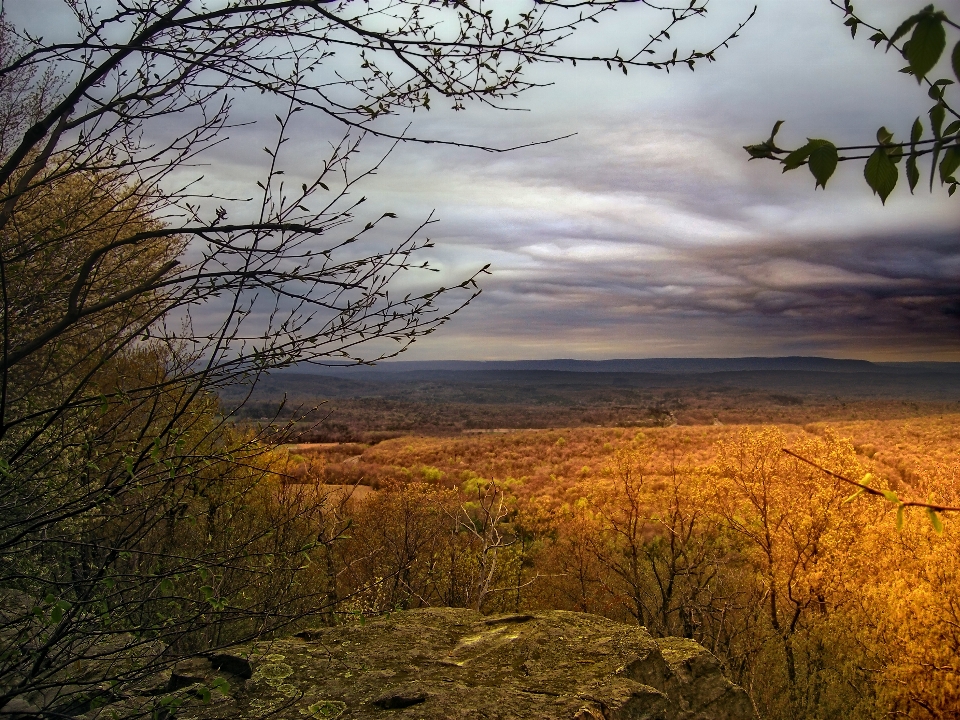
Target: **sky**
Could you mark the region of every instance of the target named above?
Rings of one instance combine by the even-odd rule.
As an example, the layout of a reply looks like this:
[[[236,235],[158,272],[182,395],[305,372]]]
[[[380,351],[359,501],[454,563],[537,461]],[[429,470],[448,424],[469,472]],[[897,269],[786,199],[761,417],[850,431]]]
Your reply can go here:
[[[741,146],[766,139],[775,120],[786,120],[778,140],[791,148],[814,136],[849,145],[869,142],[882,124],[904,138],[914,117],[925,114],[931,103],[913,79],[897,72],[902,63],[842,26],[843,15],[826,0],[760,0],[756,16],[713,64],[701,63],[695,71],[632,70],[628,76],[601,66],[539,66],[530,78],[550,85],[523,94],[511,112],[473,106],[458,114],[441,107],[389,120],[413,135],[505,147],[572,134],[568,139],[502,154],[438,146],[400,145],[361,189],[374,215],[391,210],[399,215],[391,231],[399,238],[432,213],[437,222],[427,229],[436,246],[422,256],[442,271],[427,280],[449,287],[489,262],[492,274],[482,280],[483,293],[440,331],[414,344],[405,359],[517,359],[814,355],[881,360],[960,360],[960,197],[898,187],[884,207],[862,180],[862,162],[843,163],[826,190],[817,190],[805,167],[783,176],[775,163],[749,162]],[[274,134],[273,109],[257,98],[240,98],[236,119],[252,121],[206,157],[203,186],[224,194],[246,195],[264,169],[261,148]],[[648,35],[656,17],[635,7],[571,41],[571,48],[629,48]],[[681,49],[723,39],[754,6],[741,0],[711,0],[708,17],[687,22],[674,38]],[[336,129],[314,118],[303,117],[284,161],[292,182],[309,176]],[[893,28],[924,0],[860,0],[857,13],[885,28]],[[369,142],[361,161],[373,163],[384,146]],[[50,23],[19,2],[25,22]],[[960,18],[960,1],[950,0],[937,5]]]

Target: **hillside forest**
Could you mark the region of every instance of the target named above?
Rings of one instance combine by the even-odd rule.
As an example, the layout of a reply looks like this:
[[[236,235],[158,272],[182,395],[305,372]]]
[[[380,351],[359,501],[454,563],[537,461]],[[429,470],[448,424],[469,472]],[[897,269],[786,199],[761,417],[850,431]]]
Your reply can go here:
[[[328,595],[329,622],[350,622],[400,609],[438,605],[472,607],[485,612],[556,608],[589,612],[645,626],[656,635],[692,637],[717,654],[730,677],[747,688],[764,718],[953,717],[960,708],[960,546],[955,522],[933,525],[921,509],[908,509],[899,520],[893,504],[883,498],[854,497],[850,487],[781,451],[785,447],[834,471],[910,497],[960,505],[960,414],[888,421],[838,421],[796,425],[588,428],[481,434],[457,437],[398,437],[374,445],[310,443],[272,452],[270,458],[283,469],[276,491],[288,501],[325,507],[323,528],[310,571]]]
[[[581,26],[631,4],[657,14],[664,27],[632,61],[616,54],[584,59],[620,71],[711,63],[753,15],[686,57],[666,48],[677,24],[707,12],[699,0],[682,9],[618,0],[535,3],[497,26],[478,2],[345,3],[133,1],[100,6],[68,0],[63,22],[75,21],[78,39],[61,42],[13,25],[0,7],[0,713],[8,717],[173,719],[186,702],[213,702],[230,691],[226,683],[178,685],[170,671],[200,653],[212,659],[243,643],[286,637],[309,626],[357,623],[410,608],[450,606],[489,612],[583,611],[646,627],[653,635],[691,637],[715,654],[727,675],[746,689],[764,720],[960,717],[960,388],[955,370],[896,376],[896,393],[876,399],[877,380],[836,376],[814,393],[803,376],[791,388],[757,374],[699,384],[598,375],[586,389],[513,383],[401,387],[371,399],[341,386],[339,417],[306,379],[289,405],[290,368],[301,365],[369,365],[398,355],[478,297],[484,268],[408,290],[393,279],[432,269],[423,256],[430,217],[396,235],[381,229],[398,215],[365,206],[356,186],[387,158],[355,164],[362,139],[378,132],[372,120],[439,102],[498,102],[537,85],[522,74],[528,64],[562,60],[557,44]],[[191,181],[206,152],[248,123],[231,103],[246,92],[280,104],[257,201],[239,208]],[[286,181],[299,112],[309,133],[323,117],[341,129],[307,181]],[[381,70],[376,58],[395,53],[418,69],[411,80]],[[409,13],[397,30],[378,31],[367,13]],[[437,138],[380,134],[391,141],[435,143]],[[450,42],[433,31],[443,21],[454,29]],[[355,55],[332,60],[332,43]]]

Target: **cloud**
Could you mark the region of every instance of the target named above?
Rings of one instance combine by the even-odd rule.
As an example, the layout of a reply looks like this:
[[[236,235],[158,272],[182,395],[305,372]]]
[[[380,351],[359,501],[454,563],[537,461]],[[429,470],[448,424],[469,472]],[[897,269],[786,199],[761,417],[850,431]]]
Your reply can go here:
[[[453,322],[445,349],[458,348],[458,357],[491,357],[491,349],[510,358],[536,351],[538,357],[657,355],[669,350],[683,355],[804,353],[885,358],[912,357],[955,358],[960,347],[960,286],[957,282],[960,248],[950,233],[909,237],[887,236],[801,242],[754,242],[669,251],[659,248],[627,257],[619,244],[610,252],[553,253],[542,259],[544,247],[533,246],[517,251],[529,259],[487,281],[485,295]]]
[[[523,95],[516,103],[530,112],[508,112],[476,107],[454,114],[437,101],[431,113],[387,119],[393,132],[413,120],[412,135],[504,147],[576,133],[569,139],[503,154],[436,146],[401,145],[362,189],[371,218],[389,209],[401,216],[380,234],[383,245],[397,241],[435,210],[440,222],[426,230],[437,246],[424,255],[443,271],[408,282],[451,285],[489,262],[495,273],[484,281],[484,294],[444,329],[416,345],[409,355],[422,358],[613,357],[669,355],[817,354],[895,359],[960,359],[960,211],[942,191],[909,193],[900,186],[884,208],[863,182],[860,163],[843,163],[825,191],[816,191],[805,167],[783,176],[775,163],[747,162],[742,145],[763,139],[776,119],[788,120],[780,136],[785,145],[802,143],[807,135],[851,143],[869,141],[882,123],[904,137],[915,115],[924,115],[930,101],[912,79],[898,73],[898,61],[861,37],[853,42],[839,12],[827,2],[764,0],[756,18],[714,64],[702,63],[695,72],[631,71],[628,78],[600,67],[540,66],[534,79],[555,84]],[[231,140],[205,156],[209,166],[186,170],[206,177],[197,190],[240,197],[255,196],[273,132],[275,107],[253,95],[237,100],[237,121],[262,120],[233,130]],[[281,161],[291,186],[310,179],[339,129],[310,113],[301,113]],[[751,10],[754,0],[728,0],[678,36],[682,45],[700,47],[731,29]],[[630,46],[649,31],[636,7],[576,42]],[[925,0],[875,0],[864,12],[882,26],[893,27]],[[375,139],[367,144],[360,163],[370,165],[389,145]],[[246,209],[232,204],[231,219],[238,220]]]

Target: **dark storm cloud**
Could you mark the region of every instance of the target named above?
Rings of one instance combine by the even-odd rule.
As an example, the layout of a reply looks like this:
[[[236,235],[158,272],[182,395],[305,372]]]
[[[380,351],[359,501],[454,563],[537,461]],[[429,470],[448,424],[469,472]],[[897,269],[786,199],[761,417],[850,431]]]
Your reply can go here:
[[[960,249],[951,237],[866,238],[843,241],[819,241],[744,245],[687,252],[678,258],[668,285],[646,276],[642,293],[654,298],[647,306],[656,313],[705,314],[730,318],[737,326],[782,324],[784,329],[827,336],[854,338],[865,335],[913,345],[960,338],[960,327],[945,314],[960,298]]]
[[[629,77],[597,67],[541,66],[535,79],[556,84],[522,96],[518,103],[531,112],[505,112],[475,107],[456,114],[438,105],[429,113],[387,119],[393,132],[413,121],[410,134],[504,147],[577,133],[567,140],[503,154],[421,145],[400,145],[380,170],[356,192],[370,197],[360,223],[391,210],[401,217],[378,230],[382,245],[398,241],[433,211],[440,222],[425,233],[437,243],[427,257],[443,271],[438,275],[404,277],[407,286],[452,285],[489,262],[495,274],[483,280],[484,294],[444,329],[412,348],[415,358],[514,358],[818,354],[893,359],[960,359],[960,206],[942,191],[909,193],[900,186],[883,207],[862,181],[862,165],[843,164],[825,191],[816,191],[805,168],[783,176],[775,164],[747,161],[742,145],[763,139],[776,119],[788,119],[780,137],[785,145],[802,143],[807,135],[854,144],[870,139],[883,123],[903,137],[915,116],[924,114],[930,101],[912,79],[898,73],[897,59],[859,37],[853,42],[839,12],[826,0],[764,0],[755,19],[730,48],[694,73],[632,72]],[[206,166],[185,169],[177,181],[205,175],[197,190],[221,196],[254,197],[268,157],[259,149],[273,140],[276,108],[258,94],[238,97],[234,120],[259,122],[231,130],[231,140],[205,156]],[[340,130],[321,118],[302,112],[281,160],[293,187],[310,180]],[[682,33],[681,44],[702,46],[747,16],[754,0],[712,2],[710,15]],[[628,11],[589,40],[626,47],[650,30]],[[927,0],[876,0],[860,10],[883,27],[892,27]],[[388,146],[374,138],[361,154],[358,166],[369,167]],[[255,209],[254,205],[228,204],[233,221]]]
[[[608,355],[616,348],[659,348],[686,351],[706,345],[729,354],[796,352],[811,354],[858,354],[881,358],[902,356],[943,357],[960,343],[960,248],[952,234],[791,242],[750,242],[714,248],[686,248],[666,253],[656,250],[634,254],[596,251],[591,259],[554,253],[551,261],[519,272],[508,271],[489,280],[481,311],[463,317],[464,337],[494,335],[513,339],[520,348],[539,347],[538,340],[565,339],[564,347],[586,355]]]

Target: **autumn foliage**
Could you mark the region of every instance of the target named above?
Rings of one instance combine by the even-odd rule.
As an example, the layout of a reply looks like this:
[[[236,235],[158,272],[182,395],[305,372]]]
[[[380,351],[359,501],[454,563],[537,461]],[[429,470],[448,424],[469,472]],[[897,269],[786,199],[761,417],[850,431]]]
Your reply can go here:
[[[909,510],[898,531],[893,506],[882,498],[859,497],[851,501],[849,486],[782,452],[785,447],[840,474],[859,479],[870,472],[876,484],[906,497],[956,503],[960,495],[960,415],[910,420],[753,427],[679,427],[649,430],[597,429],[506,433],[459,438],[397,438],[372,446],[306,446],[296,450],[303,472],[299,480],[337,488],[338,472],[345,492],[364,491],[346,505],[353,528],[331,547],[331,573],[336,577],[337,603],[332,622],[403,608],[437,605],[470,606],[486,611],[529,611],[556,608],[593,612],[647,627],[653,634],[692,637],[718,655],[730,677],[747,688],[764,718],[955,717],[960,708],[960,535],[951,518],[939,533],[920,510]]]

